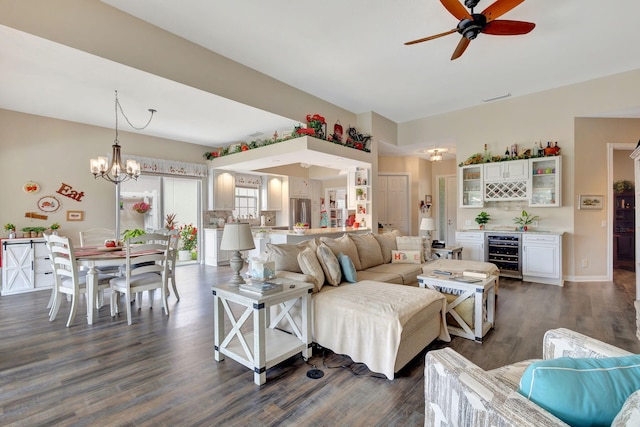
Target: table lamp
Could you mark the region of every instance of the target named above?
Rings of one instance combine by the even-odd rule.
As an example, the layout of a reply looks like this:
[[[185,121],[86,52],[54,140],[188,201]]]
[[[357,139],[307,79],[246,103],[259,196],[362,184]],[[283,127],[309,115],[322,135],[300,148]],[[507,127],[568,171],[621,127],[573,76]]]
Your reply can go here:
[[[254,249],[255,247],[249,223],[227,223],[224,227],[220,248],[221,250],[234,251],[230,260],[230,265],[235,274],[228,283],[234,287],[246,282],[240,275],[244,262],[240,251]]]
[[[420,231],[427,231],[430,238],[431,238],[431,231],[437,230],[436,229],[436,223],[434,218],[428,217],[424,217],[426,218],[422,218],[419,228]]]

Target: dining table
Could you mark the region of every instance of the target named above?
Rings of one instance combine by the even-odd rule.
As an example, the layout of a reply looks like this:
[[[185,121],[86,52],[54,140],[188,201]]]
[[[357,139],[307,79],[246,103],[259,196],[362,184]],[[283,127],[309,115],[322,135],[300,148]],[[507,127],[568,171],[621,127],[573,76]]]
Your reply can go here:
[[[87,290],[87,321],[90,326],[93,322],[93,317],[96,307],[97,287],[99,271],[97,267],[117,267],[126,265],[126,248],[120,247],[109,248],[109,247],[86,246],[75,249],[75,257],[78,266],[88,268],[86,284]]]

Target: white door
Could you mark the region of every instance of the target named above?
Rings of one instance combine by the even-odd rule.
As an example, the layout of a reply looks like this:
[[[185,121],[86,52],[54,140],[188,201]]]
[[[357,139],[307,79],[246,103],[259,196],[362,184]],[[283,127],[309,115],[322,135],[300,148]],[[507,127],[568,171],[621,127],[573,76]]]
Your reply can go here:
[[[457,179],[455,175],[445,176],[445,205],[446,207],[444,212],[446,227],[446,234],[445,241],[448,245],[452,245],[455,241],[455,234],[457,227]]]
[[[409,180],[407,175],[379,175],[378,182],[379,191],[378,206],[378,220],[387,231],[396,229],[404,235],[410,235],[409,218],[408,184]]]

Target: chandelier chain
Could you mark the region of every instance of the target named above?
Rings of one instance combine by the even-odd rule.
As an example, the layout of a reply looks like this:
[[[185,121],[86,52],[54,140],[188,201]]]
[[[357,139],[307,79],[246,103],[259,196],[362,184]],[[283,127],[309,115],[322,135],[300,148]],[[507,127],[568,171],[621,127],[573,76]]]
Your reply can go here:
[[[117,90],[115,91],[116,105],[116,141],[118,134],[117,128],[118,122],[118,109],[122,115],[131,127],[136,130],[144,130],[150,123],[156,110],[154,109],[150,109],[148,110],[151,114],[148,121],[145,125],[141,127],[137,127],[133,125],[124,112],[122,107],[118,99]]]

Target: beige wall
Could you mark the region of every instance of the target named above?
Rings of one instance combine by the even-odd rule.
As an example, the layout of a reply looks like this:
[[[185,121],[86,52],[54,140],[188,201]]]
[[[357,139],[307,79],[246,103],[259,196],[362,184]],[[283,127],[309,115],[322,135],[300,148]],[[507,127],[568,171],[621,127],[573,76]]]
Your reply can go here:
[[[607,259],[606,239],[601,233],[601,218],[594,215],[585,218],[576,211],[576,194],[606,194],[606,152],[604,146],[599,150],[593,150],[593,145],[608,142],[637,142],[640,131],[629,130],[630,124],[621,128],[604,126],[604,122],[595,120],[589,135],[577,131],[576,120],[590,121],[595,119],[575,119],[637,106],[640,98],[640,69],[629,72],[520,97],[507,99],[477,107],[398,124],[399,145],[406,145],[434,141],[454,141],[457,145],[457,161],[461,162],[473,154],[482,151],[485,142],[492,154],[503,154],[506,147],[513,143],[530,148],[537,141],[557,141],[562,150],[563,206],[559,208],[526,209],[540,216],[540,228],[565,232],[563,239],[563,263],[565,276],[571,279],[582,276],[604,279],[607,268],[600,262]],[[513,225],[513,218],[518,210],[527,206],[514,203],[505,208],[491,209],[492,225]],[[481,209],[458,209],[458,228],[463,228],[466,220],[472,220]],[[583,256],[588,257],[590,267],[587,271],[577,267]],[[579,241],[575,241],[574,229],[581,229]],[[586,254],[575,254],[577,247],[590,252]],[[582,236],[588,231],[598,230],[594,234]],[[640,120],[628,119],[632,123]]]
[[[110,156],[114,135],[114,130],[4,110],[0,110],[0,157],[4,161],[0,171],[0,198],[2,205],[0,212],[0,224],[13,223],[18,229],[29,226],[40,226],[47,227],[56,221],[61,224],[61,234],[72,237],[77,244],[78,231],[95,227],[115,228],[115,185],[102,179],[94,179],[89,170],[89,159],[101,155]],[[142,156],[196,163],[206,163],[202,156],[207,147],[120,131],[119,138],[123,153]],[[55,196],[61,203],[61,209],[54,213],[46,214],[38,210],[37,201],[44,196]],[[80,202],[56,193],[62,183],[70,185],[74,190],[85,193]],[[68,222],[65,215],[68,210],[85,211],[85,219],[81,222]],[[28,194],[21,190],[24,183],[32,180],[42,185],[38,194]],[[49,216],[47,220],[25,218],[25,212],[35,212]]]

